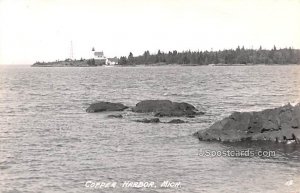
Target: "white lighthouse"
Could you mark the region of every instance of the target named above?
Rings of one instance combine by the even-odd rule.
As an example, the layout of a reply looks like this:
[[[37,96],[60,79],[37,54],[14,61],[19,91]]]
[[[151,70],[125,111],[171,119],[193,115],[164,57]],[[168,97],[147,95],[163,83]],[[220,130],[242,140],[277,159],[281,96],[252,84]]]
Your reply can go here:
[[[108,60],[104,55],[103,51],[99,52],[94,50],[96,49],[92,48],[92,57],[95,61],[97,63],[106,65],[108,62]]]

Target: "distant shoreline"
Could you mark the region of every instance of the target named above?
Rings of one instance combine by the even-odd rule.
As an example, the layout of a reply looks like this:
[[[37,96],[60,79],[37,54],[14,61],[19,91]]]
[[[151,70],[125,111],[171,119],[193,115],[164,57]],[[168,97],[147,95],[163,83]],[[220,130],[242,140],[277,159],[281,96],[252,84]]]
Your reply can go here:
[[[171,64],[165,64],[157,63],[155,64],[148,64],[128,65],[119,65],[107,66],[110,67],[151,67],[174,66],[191,67],[195,67],[212,66],[210,67],[220,66],[224,67],[225,66],[281,66],[300,65],[298,64],[211,64],[207,65],[189,64],[175,64],[177,63]],[[97,65],[97,66],[85,64],[86,63],[69,63],[65,64],[65,63],[54,62],[50,62],[48,63],[34,64],[30,66],[33,67],[77,67],[108,67],[105,65]]]
[[[157,53],[152,54],[148,51],[145,51],[144,54],[137,56],[133,56],[132,52],[129,53],[128,57],[122,56],[114,61],[113,64],[117,66],[162,66],[178,64],[184,66],[242,66],[265,65],[281,65],[300,64],[300,50],[291,48],[278,49],[274,46],[272,50],[267,50],[260,48],[256,50],[252,49],[239,48],[219,51],[189,51],[177,52],[176,50],[167,52],[158,51]],[[76,66],[80,67],[101,66],[110,66],[107,61],[99,58],[93,58],[89,59],[83,59],[77,60],[67,59],[63,61],[46,62],[37,62],[32,66],[63,67],[72,67]]]
[[[141,66],[158,66],[175,65],[175,64],[183,66],[243,66],[266,65],[281,65],[300,64],[300,49],[287,48],[281,49],[277,49],[275,45],[271,50],[266,50],[261,47],[258,49],[247,49],[238,47],[235,49],[212,51],[187,51],[179,52],[175,50],[174,51],[164,52],[158,50],[158,52],[153,54],[146,50],[142,55],[134,56],[131,51],[128,56],[122,56],[119,58],[115,57],[113,62],[109,62],[102,58],[81,59],[79,60],[68,59],[61,61],[58,60],[53,62],[37,62],[31,66],[62,67],[72,67],[76,66],[80,67],[101,66]]]

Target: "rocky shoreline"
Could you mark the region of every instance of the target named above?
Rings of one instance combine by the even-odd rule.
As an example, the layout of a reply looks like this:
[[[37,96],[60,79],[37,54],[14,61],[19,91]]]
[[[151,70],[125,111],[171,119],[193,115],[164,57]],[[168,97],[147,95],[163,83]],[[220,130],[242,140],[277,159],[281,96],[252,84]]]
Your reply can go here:
[[[197,132],[194,134],[199,140],[206,141],[233,142],[246,141],[267,141],[283,143],[300,143],[300,104],[293,106],[289,104],[284,106],[272,109],[268,109],[257,112],[234,112],[229,116],[221,120],[216,122],[208,128]],[[193,118],[204,114],[204,112],[200,111],[190,104],[183,102],[173,102],[169,100],[145,100],[138,103],[133,107],[126,106],[120,103],[102,102],[91,104],[86,110],[88,113],[124,111],[125,110],[135,113],[143,114],[150,114],[154,118],[145,118],[138,120],[134,120],[135,122],[146,123],[162,123],[177,124],[186,123],[188,122],[177,118],[169,121],[162,122],[158,117],[178,117]],[[108,118],[123,118],[122,114],[108,115]]]
[[[89,67],[90,65],[88,64],[88,60],[66,60],[64,61],[45,62],[37,62],[32,65],[32,67]]]
[[[201,140],[206,141],[235,142],[248,140],[251,141],[268,141],[291,144],[292,143],[300,143],[300,104],[293,106],[289,104],[284,106],[272,109],[267,109],[262,111],[256,112],[235,112],[230,115],[222,120],[218,121],[212,125],[208,129],[201,130],[194,134],[197,137]]]

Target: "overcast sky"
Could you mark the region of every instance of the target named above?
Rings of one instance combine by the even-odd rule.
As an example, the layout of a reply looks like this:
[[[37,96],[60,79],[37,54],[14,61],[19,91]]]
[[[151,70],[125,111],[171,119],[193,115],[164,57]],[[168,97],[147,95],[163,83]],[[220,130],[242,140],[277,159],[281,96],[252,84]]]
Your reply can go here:
[[[98,51],[103,51],[107,57],[126,55],[131,51],[135,55],[139,55],[148,50],[153,53],[160,49],[164,51],[175,50],[215,50],[227,48],[235,48],[239,45],[248,48],[257,48],[261,45],[265,48],[271,48],[274,44],[278,47],[289,47],[300,48],[300,0],[161,0],[41,0],[0,0],[0,64],[30,64],[36,61],[49,61],[68,58],[70,54],[71,40],[73,44],[74,58],[90,58],[92,46]]]

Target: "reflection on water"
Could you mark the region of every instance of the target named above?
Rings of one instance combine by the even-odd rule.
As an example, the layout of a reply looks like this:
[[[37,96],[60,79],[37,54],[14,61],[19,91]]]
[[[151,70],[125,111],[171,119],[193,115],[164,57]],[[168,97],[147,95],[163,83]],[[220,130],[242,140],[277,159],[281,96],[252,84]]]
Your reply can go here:
[[[299,191],[300,179],[299,145],[284,146],[279,144],[255,143],[246,142],[235,144],[227,144],[199,141],[191,135],[197,131],[208,127],[215,121],[220,119],[234,111],[250,111],[276,107],[289,102],[295,103],[300,101],[300,66],[204,67],[168,67],[104,68],[50,68],[6,67],[0,66],[0,73],[0,188],[0,192],[139,192],[291,192]],[[188,102],[205,111],[206,115],[191,119],[185,119],[188,123],[176,125],[162,124],[145,124],[132,121],[149,116],[124,111],[124,119],[108,119],[106,114],[86,114],[85,110],[89,103],[101,100],[105,101],[120,102],[130,106],[143,99],[165,99]],[[124,181],[153,181],[158,184],[166,180],[182,183],[181,189],[167,189],[158,187],[154,189],[117,188],[96,190],[85,188],[85,182],[88,180],[109,182],[114,180],[120,184]],[[213,151],[234,150],[275,151],[275,156],[267,157],[254,156],[250,157],[199,157],[199,149]]]
[[[261,158],[271,158],[279,160],[283,160],[287,159],[291,161],[299,162],[300,160],[300,144],[291,144],[287,145],[282,143],[276,143],[265,141],[242,141],[244,142],[228,143],[223,143],[224,147],[231,149],[238,150],[252,150],[257,152],[260,151],[268,151],[272,153],[271,154],[267,154],[264,156],[259,157]],[[275,153],[273,154],[272,154],[273,151]]]

